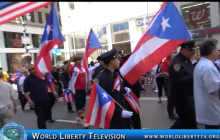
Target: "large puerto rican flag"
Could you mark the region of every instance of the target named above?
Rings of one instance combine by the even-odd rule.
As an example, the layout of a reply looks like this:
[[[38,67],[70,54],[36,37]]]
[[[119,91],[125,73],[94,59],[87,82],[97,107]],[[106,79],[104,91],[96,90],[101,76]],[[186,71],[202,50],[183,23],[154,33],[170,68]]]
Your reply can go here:
[[[135,83],[139,78],[156,65],[164,58],[169,54],[175,49],[177,49],[179,44],[185,41],[191,40],[191,36],[189,31],[188,31],[187,27],[180,14],[176,8],[173,2],[164,2],[160,9],[154,17],[148,27],[146,31],[137,44],[134,50],[129,58],[123,65],[120,69],[120,73],[131,85]]]
[[[14,1],[12,2],[0,2],[0,25],[8,22],[14,19],[27,13],[33,12],[34,11],[40,8],[48,5],[54,2],[20,2]]]
[[[56,11],[54,7],[54,4],[51,4],[51,10],[49,16],[47,17],[47,21],[45,27],[41,42],[39,49],[38,55],[36,59],[34,67],[37,73],[37,76],[41,78],[43,78],[45,74],[51,71],[52,59],[52,49],[53,49],[55,45],[62,43],[65,40],[62,34],[61,33],[60,28],[58,23]]]
[[[85,123],[88,124],[96,126],[100,128],[108,129],[110,125],[111,120],[114,113],[115,107],[115,102],[110,95],[99,86],[99,85],[94,82],[92,88],[89,104],[87,112],[86,121]]]
[[[85,54],[83,60],[83,67],[86,71],[87,75],[89,75],[88,68],[88,57],[95,51],[101,48],[101,46],[98,40],[96,35],[92,29],[91,29],[88,37],[85,50]]]

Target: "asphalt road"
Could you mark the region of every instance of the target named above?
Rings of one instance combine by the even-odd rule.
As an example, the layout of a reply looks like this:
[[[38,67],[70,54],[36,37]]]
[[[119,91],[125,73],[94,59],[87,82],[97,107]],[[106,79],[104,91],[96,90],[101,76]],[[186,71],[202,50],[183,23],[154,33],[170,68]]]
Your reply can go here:
[[[157,94],[155,93],[148,87],[146,91],[142,92],[140,101],[141,111],[140,111],[142,126],[143,129],[169,129],[169,127],[173,124],[173,120],[169,119],[167,114],[166,109],[167,102],[165,97],[162,98],[163,102],[160,104],[158,103]],[[82,129],[82,124],[76,122],[77,113],[68,113],[67,111],[67,107],[66,103],[61,100],[57,102],[53,108],[53,114],[52,116],[55,121],[55,123],[48,123],[47,125],[48,129]],[[15,117],[15,121],[23,126],[27,129],[37,129],[36,116],[33,111],[27,109],[26,111],[22,111],[20,107],[18,105],[18,111]],[[86,107],[87,105],[88,107],[89,98],[88,96]],[[96,128],[92,126],[89,128],[91,128],[95,129]],[[75,109],[75,105],[73,108]]]

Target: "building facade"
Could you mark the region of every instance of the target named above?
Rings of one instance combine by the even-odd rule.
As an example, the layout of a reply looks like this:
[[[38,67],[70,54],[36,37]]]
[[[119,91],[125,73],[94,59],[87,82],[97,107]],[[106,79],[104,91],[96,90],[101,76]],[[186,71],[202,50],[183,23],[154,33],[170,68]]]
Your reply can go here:
[[[219,42],[220,44],[220,8],[219,10],[220,3],[218,2],[208,2],[203,1],[205,2],[174,2],[177,8],[181,14],[188,28],[191,32],[193,39],[196,40],[197,43],[199,43],[205,39],[208,38],[214,38],[218,40],[218,47],[220,50]]]
[[[159,9],[162,3],[158,2],[98,2],[60,2],[61,16],[63,27],[62,31],[65,36],[66,40],[64,44],[66,52],[70,52],[66,55],[68,59],[68,56],[77,53],[84,54],[84,50],[86,45],[86,41],[88,37],[91,27],[96,34],[103,48],[96,52],[91,55],[90,59],[95,60],[98,54],[103,52],[112,48],[117,48],[118,50],[122,50],[126,53],[131,52],[143,34],[147,26],[154,15]]]
[[[9,70],[9,71],[13,72],[20,68],[24,67],[25,63],[23,58],[21,55],[26,52],[25,51],[24,46],[25,46],[23,40],[22,42],[23,34],[23,27],[21,23],[17,22],[16,23],[16,19],[8,23],[0,26],[0,67],[2,67],[5,71]],[[26,35],[29,39],[28,44],[25,45],[32,45],[37,48],[39,47],[45,24],[46,24],[46,19],[49,14],[51,7],[50,5],[49,5],[30,13],[30,20],[28,20],[26,16],[22,16],[23,20],[25,21]],[[60,24],[62,27],[61,23],[60,12],[59,2],[54,2]],[[36,60],[35,59],[37,55],[37,50],[31,50],[32,60]],[[60,47],[63,48],[63,44],[60,44]],[[59,57],[58,59],[63,59]]]

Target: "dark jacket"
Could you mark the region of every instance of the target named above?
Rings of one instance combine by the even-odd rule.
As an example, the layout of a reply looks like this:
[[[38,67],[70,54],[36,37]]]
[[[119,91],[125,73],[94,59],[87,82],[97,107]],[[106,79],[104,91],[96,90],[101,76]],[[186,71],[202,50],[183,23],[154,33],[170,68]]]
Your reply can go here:
[[[113,85],[115,81],[115,80],[118,76],[117,72],[112,73],[107,69],[105,69],[97,76],[96,80],[97,79],[99,84],[111,97],[125,109],[127,110],[128,104],[125,100],[124,97],[125,92],[124,89],[124,85],[122,80],[120,80],[120,90],[121,88],[120,92],[116,90],[113,90]],[[110,129],[130,129],[131,127],[131,121],[130,119],[126,119],[121,117],[122,111],[123,109],[119,106],[116,103],[115,105],[115,109],[114,114],[111,121],[110,125]],[[106,80],[107,79],[109,80]]]

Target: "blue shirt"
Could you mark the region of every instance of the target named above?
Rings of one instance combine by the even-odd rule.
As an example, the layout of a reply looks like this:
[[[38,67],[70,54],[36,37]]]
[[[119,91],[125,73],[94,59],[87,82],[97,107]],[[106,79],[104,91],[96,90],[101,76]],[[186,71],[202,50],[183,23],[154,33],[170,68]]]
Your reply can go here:
[[[195,103],[196,119],[198,123],[209,125],[219,125],[220,123],[220,102],[219,98],[211,94],[214,92],[219,91],[220,81],[220,75],[218,71],[213,62],[207,59],[202,57],[196,66],[194,70],[194,97]]]

